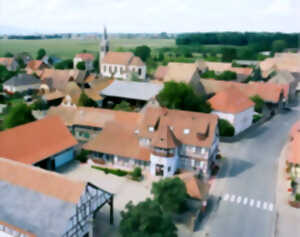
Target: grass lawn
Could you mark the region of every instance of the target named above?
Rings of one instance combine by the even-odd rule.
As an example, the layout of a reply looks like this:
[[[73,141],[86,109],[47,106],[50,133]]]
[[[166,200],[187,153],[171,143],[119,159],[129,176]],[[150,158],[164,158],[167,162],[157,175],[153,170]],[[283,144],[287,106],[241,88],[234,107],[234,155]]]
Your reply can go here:
[[[49,39],[47,40],[0,40],[0,57],[4,55],[6,52],[10,52],[14,54],[25,51],[31,53],[33,57],[35,57],[39,48],[45,48],[48,54],[57,56],[64,59],[67,58],[73,58],[76,53],[80,52],[84,49],[95,54],[98,52],[99,44],[99,40],[83,40],[61,39]],[[121,47],[126,49],[130,48],[134,48],[141,45],[147,45],[152,48],[166,47],[170,47],[175,46],[175,39],[111,39],[111,49],[114,50]]]

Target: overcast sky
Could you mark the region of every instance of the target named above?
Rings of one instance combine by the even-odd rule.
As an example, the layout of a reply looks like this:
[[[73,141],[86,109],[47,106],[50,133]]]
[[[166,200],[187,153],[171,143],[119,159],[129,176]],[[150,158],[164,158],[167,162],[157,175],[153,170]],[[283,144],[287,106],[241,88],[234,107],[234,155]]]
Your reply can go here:
[[[102,31],[103,25],[107,25],[109,32],[187,32],[202,31],[200,32],[213,31],[269,31],[300,32],[300,0],[104,0],[4,0],[0,0],[0,33],[5,33],[10,30],[28,32],[51,33],[56,32],[60,33],[65,32],[97,32]]]

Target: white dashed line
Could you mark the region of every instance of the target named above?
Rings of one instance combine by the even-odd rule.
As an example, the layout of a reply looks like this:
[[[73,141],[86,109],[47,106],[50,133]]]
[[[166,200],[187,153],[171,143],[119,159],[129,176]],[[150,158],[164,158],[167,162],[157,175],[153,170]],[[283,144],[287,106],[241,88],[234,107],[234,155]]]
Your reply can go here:
[[[235,195],[232,195],[230,201],[233,202],[235,201]]]
[[[257,203],[256,207],[259,208],[260,208],[261,204],[260,200],[259,202],[258,200]]]
[[[248,202],[248,198],[246,198],[248,197],[244,198],[243,204],[246,205]]]
[[[241,202],[242,198],[243,197],[239,196],[236,201],[237,201],[238,204]]]

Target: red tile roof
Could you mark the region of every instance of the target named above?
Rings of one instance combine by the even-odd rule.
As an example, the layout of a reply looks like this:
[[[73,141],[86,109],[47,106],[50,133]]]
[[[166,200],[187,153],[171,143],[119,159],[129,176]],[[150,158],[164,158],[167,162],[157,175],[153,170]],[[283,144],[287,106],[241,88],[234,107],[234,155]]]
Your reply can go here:
[[[178,145],[178,143],[174,134],[171,129],[163,118],[162,118],[160,122],[159,127],[155,133],[154,137],[153,137],[151,145],[154,147],[162,148],[167,149],[176,148]]]
[[[156,71],[154,77],[156,80],[163,81],[165,76],[166,76],[168,69],[168,67],[166,66],[159,66]]]
[[[87,183],[78,181],[71,180],[59,174],[41,169],[40,168],[1,158],[0,159],[0,180],[28,189],[68,202],[76,204],[80,201],[80,196],[84,193],[85,189]]]
[[[207,101],[211,104],[211,105],[213,109],[214,110],[226,113],[230,113],[234,114],[242,112],[252,107],[254,107],[255,104],[243,93],[238,89],[234,87],[230,87],[230,88],[224,90],[216,93],[217,94]]]
[[[94,55],[89,53],[78,53],[80,54],[76,54],[75,58],[80,58],[85,61],[93,61],[94,59]]]
[[[247,76],[249,76],[253,73],[253,69],[252,68],[244,67],[231,67],[230,71],[235,72],[235,73]]]
[[[132,66],[141,66],[139,67],[144,66],[145,66],[144,62],[138,57],[134,56],[131,61],[130,64]]]
[[[38,121],[33,122],[10,129],[7,130],[0,133],[0,157],[6,158],[27,164],[34,164],[60,152],[74,146],[78,143],[58,116],[50,116]]]
[[[112,64],[125,65],[129,65],[130,61],[134,56],[132,52],[108,52],[104,57],[102,61],[102,63],[107,64]]]
[[[0,65],[9,66],[14,62],[14,58],[1,57],[0,60]]]
[[[32,60],[28,62],[27,67],[27,68],[32,70],[34,71],[42,69],[41,66],[43,65],[43,61],[41,60]]]

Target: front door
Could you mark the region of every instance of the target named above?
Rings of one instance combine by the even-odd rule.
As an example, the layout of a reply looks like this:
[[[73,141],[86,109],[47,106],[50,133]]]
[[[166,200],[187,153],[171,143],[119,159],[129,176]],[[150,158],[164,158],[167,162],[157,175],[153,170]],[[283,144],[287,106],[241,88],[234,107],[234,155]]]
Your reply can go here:
[[[156,167],[156,176],[164,176],[164,166],[159,164],[157,164]]]

